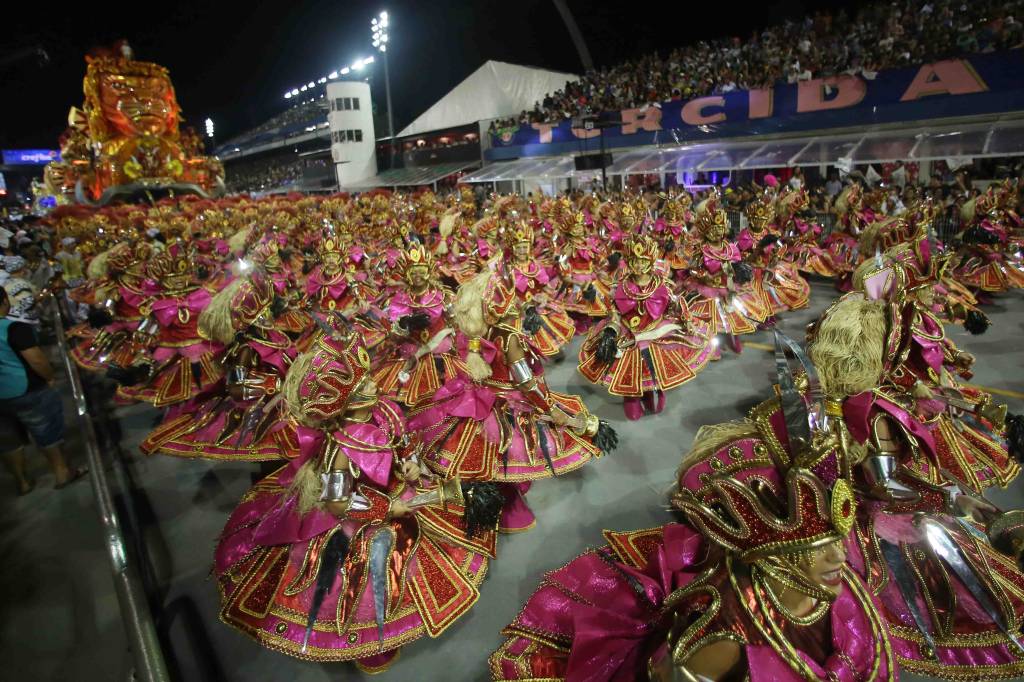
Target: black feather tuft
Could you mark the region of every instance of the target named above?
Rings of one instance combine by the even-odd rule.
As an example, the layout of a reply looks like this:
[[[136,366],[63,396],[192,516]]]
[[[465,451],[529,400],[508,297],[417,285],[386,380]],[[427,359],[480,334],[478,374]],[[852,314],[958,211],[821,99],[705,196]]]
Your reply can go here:
[[[130,366],[129,367],[111,366],[107,369],[107,377],[122,386],[133,386],[138,384],[143,381],[149,370],[148,365]]]
[[[617,449],[619,440],[617,433],[613,427],[605,420],[601,420],[599,424],[598,430],[593,439],[593,443],[601,449],[606,455]]]
[[[675,241],[672,239],[668,239],[664,246],[665,253],[672,253],[675,248]]]
[[[985,314],[975,310],[968,310],[966,318],[963,324],[964,329],[973,335],[979,335],[985,333],[990,325],[990,320]]]
[[[1008,445],[1008,454],[1015,460],[1019,462],[1024,462],[1024,415],[1016,414],[1008,414],[1005,421],[1006,438]]]
[[[773,235],[770,234],[765,236],[760,239],[757,245],[758,250],[763,250],[767,247],[775,243],[777,238]]]
[[[339,528],[326,543],[322,551],[316,579],[316,591],[323,591],[325,595],[330,591],[339,567],[347,556],[350,544],[349,539],[343,531]]]
[[[288,301],[284,298],[275,294],[274,299],[271,305],[271,315],[275,318],[279,317],[282,314],[288,310]]]
[[[107,310],[100,308],[90,308],[87,317],[90,327],[97,329],[104,327],[110,324],[114,321],[112,316]]]
[[[462,490],[465,503],[464,519],[466,526],[466,538],[476,537],[479,533],[496,529],[505,501],[505,497],[497,484],[490,482],[463,483]]]
[[[744,284],[750,282],[753,277],[753,269],[749,263],[739,262],[733,264],[732,268],[733,268],[734,279],[737,284]]]
[[[525,333],[532,335],[535,334],[542,328],[542,320],[535,306],[531,306],[526,308],[524,316],[523,314],[522,327]]]
[[[419,331],[428,328],[431,320],[426,313],[414,313],[414,314],[402,316],[398,322],[400,327],[411,332]]]
[[[316,583],[307,620],[302,650],[304,651],[316,620],[316,616],[320,609],[324,600],[331,590],[340,567],[347,556],[350,544],[349,539],[339,527],[330,538],[322,549],[320,561],[316,577]]]
[[[196,275],[199,280],[205,280],[209,278],[210,274],[210,270],[208,266],[204,265],[199,265],[196,269]]]
[[[621,252],[614,252],[609,255],[607,260],[608,264],[610,270],[614,270],[618,269],[622,256]]]
[[[604,328],[600,338],[597,343],[595,354],[596,359],[603,363],[613,363],[618,353],[617,332],[611,325]]]
[[[965,243],[970,244],[995,245],[1000,243],[1000,239],[997,234],[980,226],[973,226],[964,231],[961,239]]]
[[[589,284],[582,292],[582,299],[588,302],[592,302],[596,300],[597,293],[596,289],[593,284]]]

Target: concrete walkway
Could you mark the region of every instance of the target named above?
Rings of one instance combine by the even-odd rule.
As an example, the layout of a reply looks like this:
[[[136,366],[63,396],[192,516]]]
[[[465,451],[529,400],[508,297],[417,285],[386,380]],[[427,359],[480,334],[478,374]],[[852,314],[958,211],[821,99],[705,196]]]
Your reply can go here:
[[[424,638],[407,647],[394,667],[376,679],[399,682],[489,680],[486,658],[501,641],[499,630],[515,616],[544,572],[560,566],[589,547],[602,543],[601,529],[625,530],[656,526],[671,520],[664,499],[680,457],[701,425],[738,418],[770,392],[774,371],[771,354],[750,344],[739,357],[727,351],[692,382],[670,394],[664,414],[626,423],[620,405],[585,382],[575,371],[576,340],[565,363],[548,370],[552,388],[582,395],[592,410],[619,429],[620,451],[558,480],[537,483],[527,498],[539,521],[534,531],[502,538],[478,605],[438,640]],[[31,459],[40,487],[27,497],[15,498],[12,478],[0,474],[0,550],[4,559],[0,568],[0,680],[104,681],[122,679],[126,664],[123,637],[89,485],[85,481],[55,492],[40,457]],[[304,663],[262,648],[218,621],[217,590],[209,575],[214,545],[228,514],[257,473],[259,467],[141,456],[136,447],[154,423],[156,411],[135,405],[119,411],[131,476],[141,491],[134,499],[163,612],[157,623],[167,642],[169,664],[181,680],[247,682],[275,681],[304,682],[363,678],[353,666]],[[996,396],[1015,412],[1024,412],[1024,295],[1018,292],[1000,297],[987,311],[994,324],[984,336],[972,337],[957,327],[946,330],[959,345],[977,356],[975,384],[1015,393],[1016,397]],[[833,300],[836,294],[829,284],[815,282],[811,308],[782,318],[783,331],[802,341],[804,326]],[[1023,506],[1024,483],[1018,481],[1006,491],[995,491],[990,498],[1004,507]],[[755,344],[770,344],[770,334],[744,337]]]

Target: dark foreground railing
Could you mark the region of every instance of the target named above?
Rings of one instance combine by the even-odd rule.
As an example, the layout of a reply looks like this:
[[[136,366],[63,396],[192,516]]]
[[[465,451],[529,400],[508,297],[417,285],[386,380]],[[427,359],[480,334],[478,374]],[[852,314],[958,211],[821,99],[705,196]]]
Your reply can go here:
[[[128,642],[134,662],[127,679],[145,682],[169,682],[170,679],[156,630],[137,568],[127,552],[122,527],[106,475],[105,464],[101,456],[96,433],[90,415],[78,369],[69,354],[64,328],[58,305],[52,305],[57,340],[61,356],[71,387],[78,421],[88,461],[91,482],[104,535],[104,541],[111,567],[114,585]]]

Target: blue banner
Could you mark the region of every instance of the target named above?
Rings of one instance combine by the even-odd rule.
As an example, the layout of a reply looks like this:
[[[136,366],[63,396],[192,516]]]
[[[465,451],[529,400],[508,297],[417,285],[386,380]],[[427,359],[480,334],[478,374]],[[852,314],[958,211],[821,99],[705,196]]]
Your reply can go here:
[[[56,150],[23,149],[7,150],[1,150],[4,165],[45,165],[53,161],[60,161],[60,152]]]
[[[601,114],[598,120],[609,127],[575,128],[569,119],[558,124],[536,123],[498,131],[491,136],[492,148],[485,153],[490,160],[571,153],[597,152],[603,135],[605,149],[678,142],[695,142],[726,137],[769,134],[998,113],[1024,110],[1024,49],[1007,52],[971,56],[879,72],[871,79],[850,75],[779,84],[762,90],[738,91]]]

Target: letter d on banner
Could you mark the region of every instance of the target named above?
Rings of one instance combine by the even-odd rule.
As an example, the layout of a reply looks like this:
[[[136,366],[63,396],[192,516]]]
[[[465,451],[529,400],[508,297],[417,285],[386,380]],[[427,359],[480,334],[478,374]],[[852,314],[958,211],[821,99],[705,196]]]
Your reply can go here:
[[[867,83],[862,79],[855,76],[844,75],[844,76],[798,82],[797,99],[797,113],[803,113],[843,108],[854,106],[863,100],[867,92]],[[826,96],[826,86],[831,88],[834,92]]]

